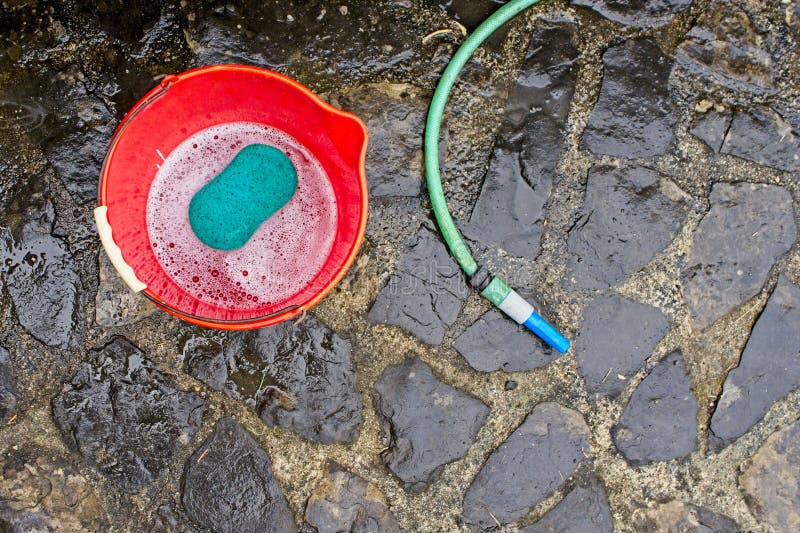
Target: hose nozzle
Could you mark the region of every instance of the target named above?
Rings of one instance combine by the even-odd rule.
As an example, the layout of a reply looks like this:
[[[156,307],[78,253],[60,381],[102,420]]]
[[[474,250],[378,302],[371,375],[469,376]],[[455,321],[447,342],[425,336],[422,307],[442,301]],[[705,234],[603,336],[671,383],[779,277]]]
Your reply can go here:
[[[532,305],[499,278],[495,276],[480,293],[492,302],[502,311],[518,323],[526,327],[554,349],[561,353],[566,353],[570,346],[570,342],[557,330],[536,312]]]

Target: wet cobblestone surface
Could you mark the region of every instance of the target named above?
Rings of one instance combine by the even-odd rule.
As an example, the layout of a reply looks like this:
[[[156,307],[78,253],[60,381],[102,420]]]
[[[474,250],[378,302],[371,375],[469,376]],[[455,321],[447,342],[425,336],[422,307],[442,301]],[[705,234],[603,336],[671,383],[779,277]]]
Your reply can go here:
[[[84,2],[13,0],[0,9],[0,530],[21,531],[470,531],[798,531],[800,388],[800,2],[743,0],[545,0],[506,26],[470,62],[448,106],[440,145],[445,188],[454,216],[480,260],[540,303],[544,313],[575,342],[566,356],[553,353],[470,291],[435,230],[422,176],[421,136],[427,104],[442,69],[465,35],[503,1],[403,0],[335,2]],[[294,77],[340,107],[360,114],[371,129],[367,171],[371,194],[367,239],[347,278],[303,321],[257,332],[228,334],[187,326],[126,291],[100,250],[91,215],[105,145],[125,112],[164,75],[221,61],[261,65]]]

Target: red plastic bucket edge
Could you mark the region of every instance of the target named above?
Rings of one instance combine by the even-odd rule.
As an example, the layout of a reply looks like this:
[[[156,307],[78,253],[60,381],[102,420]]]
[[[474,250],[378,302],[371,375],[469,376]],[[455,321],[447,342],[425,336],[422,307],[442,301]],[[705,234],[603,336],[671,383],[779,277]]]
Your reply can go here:
[[[271,70],[252,66],[233,64],[222,64],[196,68],[177,75],[169,75],[164,77],[159,84],[143,96],[124,117],[116,129],[110,142],[101,173],[98,206],[106,206],[106,185],[109,162],[127,123],[146,105],[166,92],[172,82],[215,70],[230,70],[250,71],[273,77],[304,94],[318,106],[329,113],[353,120],[361,128],[364,140],[359,157],[358,175],[361,194],[361,214],[356,238],[343,263],[334,276],[324,287],[305,303],[260,318],[237,321],[217,321],[186,314],[165,304],[147,287],[141,292],[164,311],[185,321],[207,328],[227,330],[243,330],[256,329],[280,323],[305,313],[326,297],[341,280],[352,265],[360,249],[365,233],[368,214],[368,193],[365,163],[369,137],[367,127],[359,117],[330,105],[305,86],[293,79]]]

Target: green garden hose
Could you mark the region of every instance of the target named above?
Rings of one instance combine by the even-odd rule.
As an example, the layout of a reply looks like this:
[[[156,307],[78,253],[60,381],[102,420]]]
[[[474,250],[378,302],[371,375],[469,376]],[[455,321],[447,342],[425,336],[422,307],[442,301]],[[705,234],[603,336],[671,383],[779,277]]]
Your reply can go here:
[[[517,322],[527,327],[551,346],[563,354],[568,350],[570,342],[534,311],[533,307],[498,277],[492,275],[478,265],[461,236],[448,209],[441,182],[439,163],[439,138],[443,113],[451,92],[463,68],[477,49],[499,28],[522,11],[541,0],[513,0],[500,8],[483,22],[465,41],[453,56],[445,70],[433,95],[427,118],[424,145],[425,170],[427,185],[434,213],[440,230],[454,258],[470,278],[470,284],[500,309]]]

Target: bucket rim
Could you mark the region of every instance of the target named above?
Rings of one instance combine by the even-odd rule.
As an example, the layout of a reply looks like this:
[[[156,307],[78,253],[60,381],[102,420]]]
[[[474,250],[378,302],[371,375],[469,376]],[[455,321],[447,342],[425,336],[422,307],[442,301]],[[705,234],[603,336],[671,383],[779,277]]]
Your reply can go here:
[[[110,163],[126,128],[140,111],[147,107],[150,103],[166,94],[172,85],[199,76],[214,72],[229,72],[257,74],[282,83],[305,96],[313,103],[327,113],[352,121],[358,126],[363,139],[358,157],[357,173],[361,204],[357,232],[345,257],[329,281],[306,301],[263,316],[244,319],[226,320],[197,316],[173,307],[157,296],[149,287],[145,287],[141,292],[164,311],[187,322],[207,328],[226,330],[244,330],[261,328],[283,322],[305,313],[325,298],[342,279],[352,265],[362,245],[365,234],[368,215],[368,189],[366,175],[366,157],[369,135],[366,125],[358,116],[337,108],[323,100],[306,86],[287,76],[265,68],[250,65],[232,64],[218,64],[199,67],[176,74],[165,75],[159,83],[138,100],[136,104],[125,114],[113,134],[102,167],[98,192],[98,206],[107,206],[107,186],[110,170]]]

